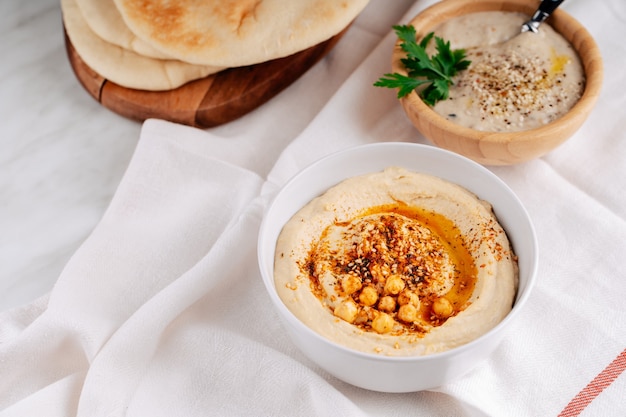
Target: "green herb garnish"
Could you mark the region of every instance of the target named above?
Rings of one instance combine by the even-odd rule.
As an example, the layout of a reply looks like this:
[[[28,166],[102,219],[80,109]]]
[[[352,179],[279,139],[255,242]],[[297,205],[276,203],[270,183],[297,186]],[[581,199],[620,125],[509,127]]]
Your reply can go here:
[[[390,73],[386,74],[373,84],[378,87],[398,88],[398,98],[404,97],[422,85],[429,84],[418,93],[423,101],[433,107],[438,101],[447,99],[449,94],[449,86],[453,84],[452,78],[457,72],[468,68],[471,62],[465,59],[465,50],[459,49],[452,51],[449,43],[438,37],[434,37],[433,31],[425,36],[419,44],[416,41],[416,31],[414,27],[409,25],[398,25],[392,26],[401,42],[400,46],[406,52],[407,57],[401,60],[407,70],[408,76],[397,73]],[[433,36],[435,40],[437,53],[429,58],[426,48]]]

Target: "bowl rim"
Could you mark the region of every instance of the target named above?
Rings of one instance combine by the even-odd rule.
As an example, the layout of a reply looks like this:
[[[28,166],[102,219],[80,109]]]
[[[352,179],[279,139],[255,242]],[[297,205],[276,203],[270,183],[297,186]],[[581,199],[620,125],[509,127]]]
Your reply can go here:
[[[580,98],[567,113],[545,125],[521,131],[509,132],[480,131],[456,124],[446,119],[434,111],[431,107],[424,103],[415,90],[400,100],[416,110],[415,111],[428,118],[430,122],[444,130],[476,141],[500,143],[510,142],[513,136],[518,142],[533,141],[537,135],[549,135],[556,132],[559,128],[572,122],[577,125],[581,125],[586,116],[593,108],[600,94],[603,81],[603,62],[600,49],[593,37],[584,26],[560,7],[546,21],[570,43],[581,59],[586,78],[584,91]],[[467,0],[443,0],[424,9],[415,16],[406,24],[415,26],[418,39],[422,37],[433,27],[428,25],[425,29],[419,27],[421,22],[439,16],[446,16],[450,10],[467,7]],[[537,6],[539,2],[532,0],[472,0],[472,6],[486,7],[483,11],[499,11],[503,10],[503,4],[519,11],[533,11]],[[401,40],[397,40],[394,45],[392,57],[392,72],[396,72],[406,75],[406,71],[398,60],[405,55],[399,45]],[[570,26],[575,29],[569,37],[564,35],[560,32],[564,26]],[[584,57],[580,55],[579,47],[584,43],[585,47],[585,53]],[[446,20],[442,19],[437,22]]]
[[[519,198],[505,182],[484,166],[460,154],[430,145],[406,142],[379,142],[362,145],[358,145],[334,152],[320,158],[299,171],[281,186],[268,205],[260,225],[257,242],[257,260],[262,279],[275,308],[281,311],[280,317],[291,325],[303,331],[320,342],[346,354],[373,361],[398,363],[409,362],[429,362],[435,360],[444,360],[449,357],[454,357],[474,349],[485,340],[502,331],[505,326],[517,316],[529,298],[536,283],[538,267],[538,242],[536,232],[529,214]],[[507,191],[508,196],[516,205],[522,214],[530,232],[531,260],[523,291],[518,287],[512,308],[503,319],[488,331],[469,342],[445,351],[421,355],[399,356],[390,356],[356,350],[336,342],[316,332],[300,320],[284,303],[278,295],[274,282],[273,269],[276,240],[269,242],[274,245],[270,252],[273,259],[266,259],[265,253],[266,235],[271,232],[268,227],[270,216],[276,206],[293,185],[323,164],[327,164],[355,152],[375,152],[381,149],[393,147],[417,150],[421,152],[428,152],[470,167],[498,184],[502,189]],[[269,271],[264,265],[269,262]],[[331,188],[331,184],[324,189]]]

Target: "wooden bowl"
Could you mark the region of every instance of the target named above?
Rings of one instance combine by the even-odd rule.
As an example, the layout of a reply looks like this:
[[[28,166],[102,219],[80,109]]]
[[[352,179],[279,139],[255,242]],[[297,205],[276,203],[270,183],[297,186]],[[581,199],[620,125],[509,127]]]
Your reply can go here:
[[[414,125],[423,135],[437,146],[458,153],[485,165],[509,165],[524,162],[543,155],[560,145],[578,130],[593,108],[600,93],[603,75],[603,64],[599,48],[590,34],[581,24],[561,9],[557,9],[547,21],[551,26],[571,43],[581,59],[586,77],[586,84],[581,98],[566,115],[542,127],[518,132],[486,132],[460,126],[445,119],[423,102],[415,91],[400,100],[408,117]],[[536,0],[444,0],[426,9],[416,16],[409,24],[415,27],[419,40],[441,23],[450,18],[470,13],[484,11],[514,11],[532,15],[540,2]],[[392,58],[392,71],[406,75],[406,71],[400,60],[406,56],[401,49],[399,40],[395,46]]]

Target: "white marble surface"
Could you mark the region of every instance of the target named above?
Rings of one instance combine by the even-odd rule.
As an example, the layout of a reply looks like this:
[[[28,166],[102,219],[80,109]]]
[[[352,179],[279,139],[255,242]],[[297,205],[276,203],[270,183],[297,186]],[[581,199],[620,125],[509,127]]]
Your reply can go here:
[[[26,303],[48,292],[68,260],[101,218],[126,168],[138,140],[141,124],[124,118],[100,106],[78,83],[67,60],[63,38],[62,17],[58,0],[40,0],[34,1],[6,0],[0,4],[0,110],[3,119],[0,125],[0,273],[0,311]],[[326,59],[305,75],[308,79],[319,78],[319,88],[303,104],[297,92],[306,82],[297,82],[261,109],[237,121],[211,130],[224,141],[224,149],[246,166],[264,176],[272,166],[264,166],[253,156],[260,149],[277,155],[287,142],[298,134],[337,88],[339,82],[355,68],[414,2],[407,0],[397,0],[385,5],[384,18],[377,12],[384,0],[375,0],[359,18],[348,36],[362,36],[362,49],[343,54],[351,58],[336,60],[342,44]],[[282,108],[287,112],[298,112],[298,117],[291,117],[278,129],[262,117],[265,112]],[[333,71],[335,84],[324,82],[327,71]],[[257,135],[246,135],[253,128]]]
[[[0,112],[2,119],[0,130],[0,202],[0,311],[19,305],[48,292],[68,259],[89,233],[101,216],[124,171],[136,143],[140,125],[120,117],[102,108],[83,90],[74,77],[65,55],[61,14],[58,2],[53,0],[30,2],[10,0],[0,4],[1,49],[3,58],[0,67]]]

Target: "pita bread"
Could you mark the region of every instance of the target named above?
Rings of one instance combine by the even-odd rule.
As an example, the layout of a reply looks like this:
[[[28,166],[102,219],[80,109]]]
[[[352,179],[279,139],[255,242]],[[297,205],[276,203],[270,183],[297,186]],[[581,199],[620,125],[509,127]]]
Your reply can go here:
[[[296,53],[329,39],[347,27],[367,4],[368,0],[135,0],[114,0],[127,26],[139,37],[159,51],[183,61],[204,65],[232,67],[256,64]]]
[[[157,50],[142,40],[136,37],[134,33],[126,26],[113,0],[76,0],[80,12],[90,29],[100,38],[108,42],[144,56],[161,59],[173,59],[172,57]]]
[[[105,78],[124,87],[136,89],[156,91],[173,89],[195,79],[199,79],[223,69],[220,67],[195,65],[174,60],[160,60],[139,55],[133,52],[107,42],[98,37],[89,27],[83,18],[75,0],[61,0],[64,24],[68,36],[78,54],[89,67]]]

